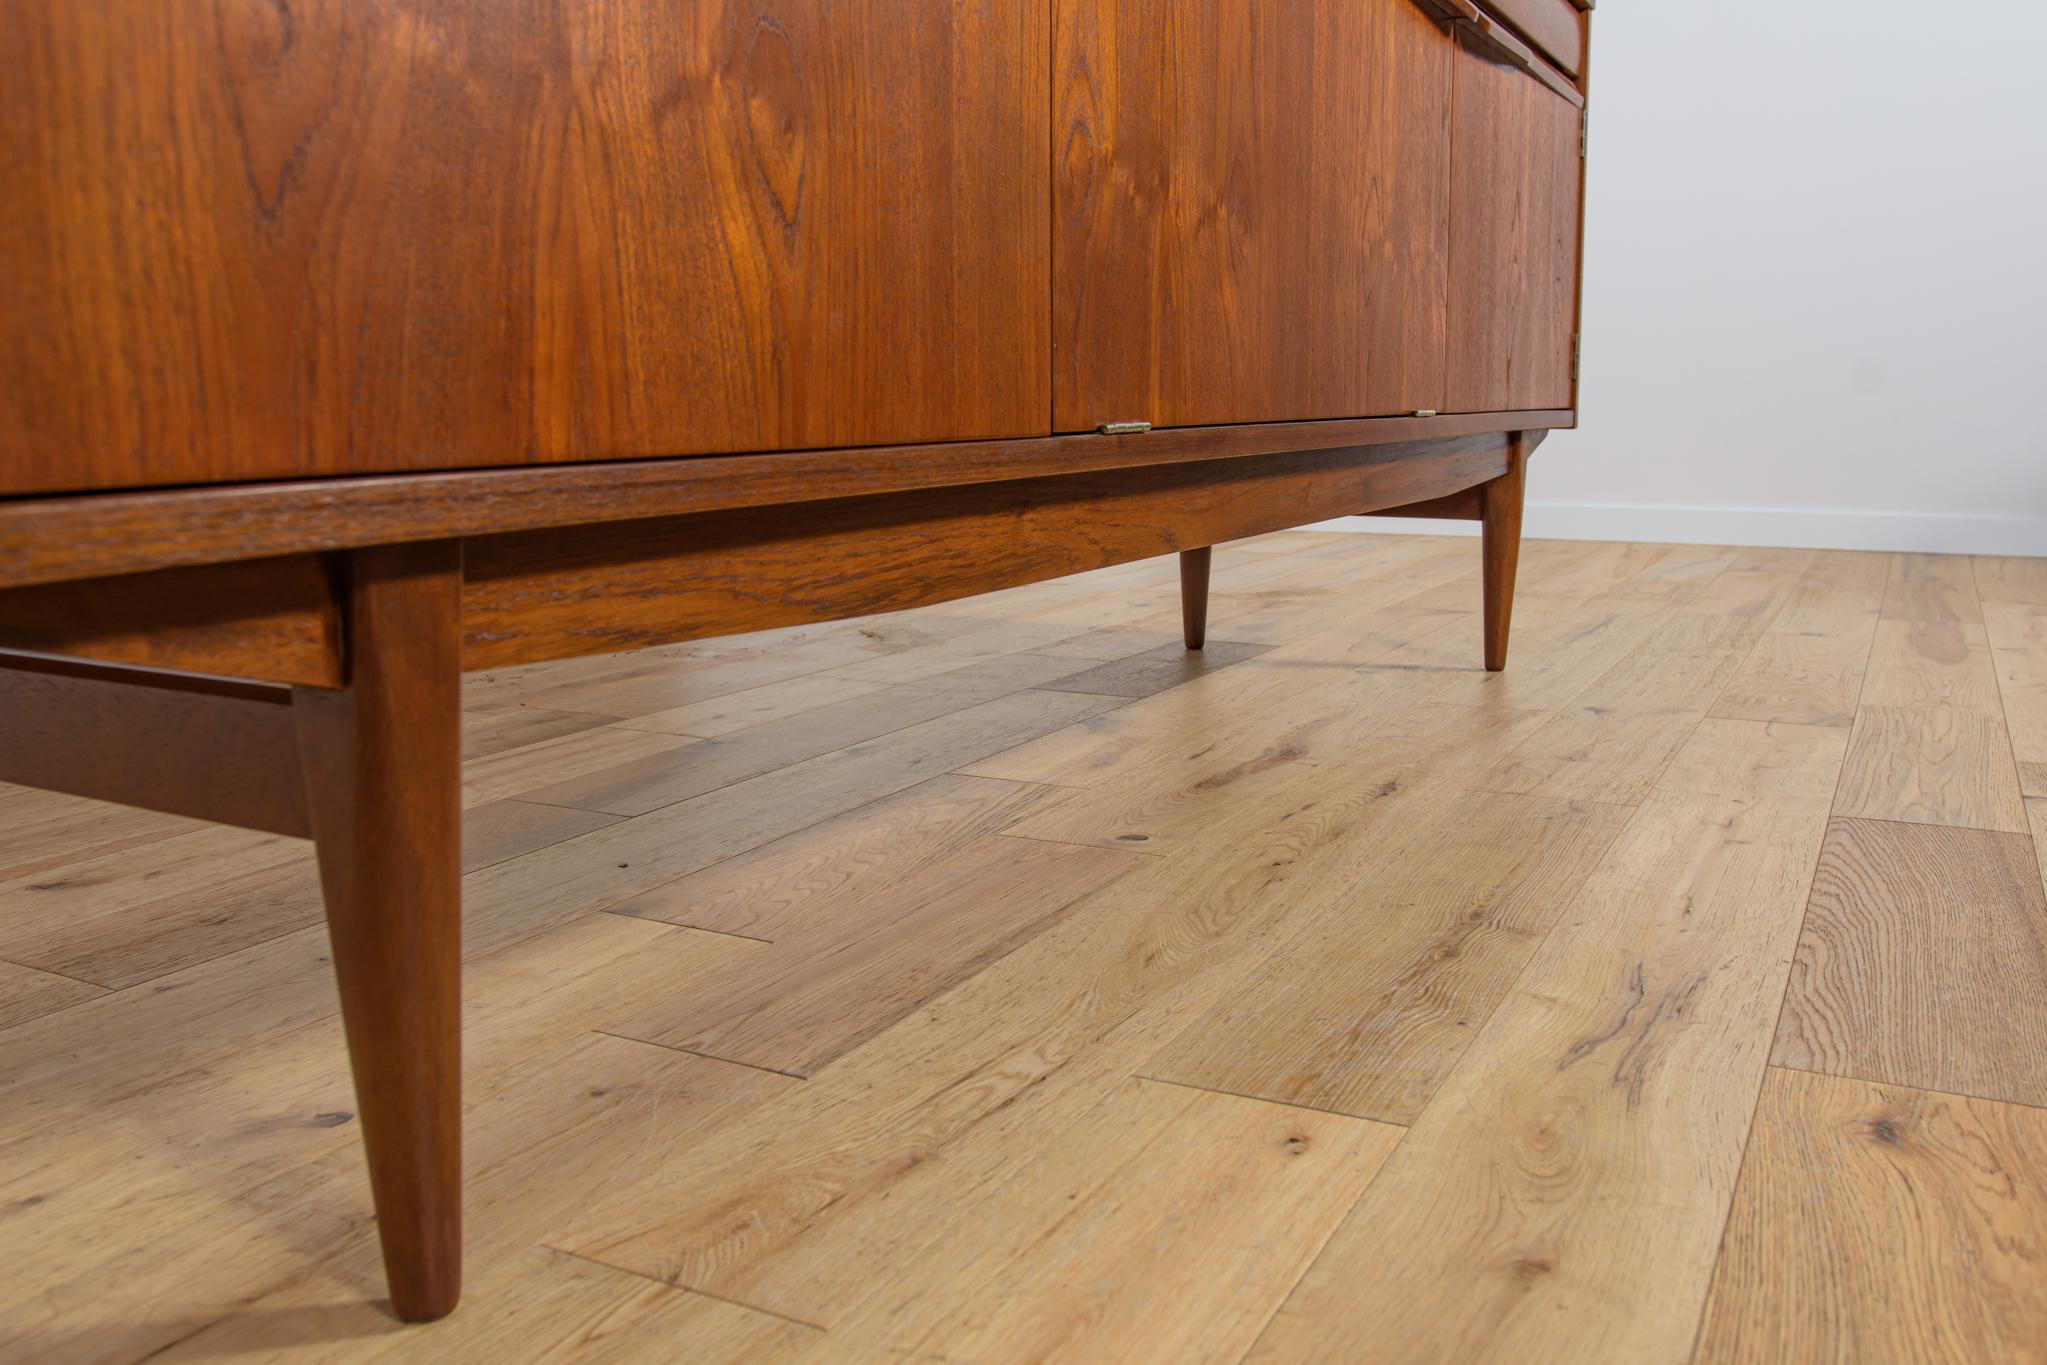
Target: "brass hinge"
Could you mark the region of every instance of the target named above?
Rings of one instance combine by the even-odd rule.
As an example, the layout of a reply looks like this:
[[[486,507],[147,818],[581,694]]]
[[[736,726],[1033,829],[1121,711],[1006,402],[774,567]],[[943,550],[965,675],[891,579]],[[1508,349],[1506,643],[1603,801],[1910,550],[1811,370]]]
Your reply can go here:
[[[1112,435],[1137,434],[1152,431],[1152,424],[1147,421],[1136,421],[1134,422],[1114,422],[1101,424],[1098,428],[1099,434]]]
[[[1574,333],[1572,341],[1572,352],[1570,372],[1570,378],[1574,384],[1579,380],[1582,355],[1582,333]]]

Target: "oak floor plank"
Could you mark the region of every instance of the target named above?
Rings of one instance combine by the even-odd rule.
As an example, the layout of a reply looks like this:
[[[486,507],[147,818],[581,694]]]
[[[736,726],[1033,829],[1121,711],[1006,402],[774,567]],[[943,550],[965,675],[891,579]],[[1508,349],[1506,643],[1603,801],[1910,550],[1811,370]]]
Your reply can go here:
[[[1896,555],[1877,639],[1854,727],[1835,812],[1842,816],[2023,832],[2025,823],[1988,620],[1978,598],[1971,561],[1958,556]]]
[[[767,843],[915,786],[961,762],[1099,711],[1116,700],[1079,694],[1027,692],[968,708],[875,742],[835,750],[554,844],[518,859],[474,872],[464,880],[470,939],[492,943],[530,934],[590,912],[608,909]]]
[[[1817,556],[1750,655],[1720,695],[1710,714],[1719,718],[1846,726],[1853,721],[1891,570],[1887,556],[1830,551]]]
[[[1645,646],[1598,679],[1573,703],[1498,761],[1477,785],[1496,792],[1633,806],[1648,797],[1661,773],[1690,737],[1743,658],[1733,649],[1699,657]]]
[[[1845,739],[1837,729],[1706,720],[1643,806],[1261,1339],[1250,1360],[1673,1361],[1688,1351],[1705,1294]]]
[[[381,1306],[381,1258],[366,1212],[358,1214],[306,1272],[180,1342],[160,1359],[268,1358],[349,1360],[367,1344],[376,1359],[556,1359],[576,1343],[553,1335],[575,1306],[559,1303],[539,1318],[528,1317],[530,1301],[566,1268],[591,1264],[536,1250],[551,1228],[580,1204],[629,1178],[637,1155],[651,1143],[691,1142],[798,1082],[758,1071],[597,1034],[584,1034],[476,1085],[465,1116],[469,1137],[465,1256],[470,1275],[463,1308],[444,1328],[417,1329],[392,1322]],[[749,1322],[787,1349],[817,1335],[807,1327],[784,1337],[788,1322],[734,1307],[730,1323],[705,1322],[657,1283],[597,1266],[583,1285],[637,1286],[648,1298],[622,1292],[617,1300],[628,1316],[660,1304],[665,1318],[622,1342],[599,1330],[606,1359],[676,1359]],[[349,1203],[352,1153],[338,1153],[318,1161],[319,1197]],[[504,1320],[523,1322],[535,1345],[529,1355],[496,1334]],[[255,1190],[257,1200],[307,1197],[308,1172],[284,1188]]]
[[[1363,882],[1154,1059],[1144,1070],[1149,1077],[1399,1124],[1412,1123],[1628,819],[1626,809],[1472,792],[1391,858],[1389,878]]]
[[[320,922],[321,900],[309,842],[275,835],[203,825],[193,831],[148,845],[148,857],[126,848],[0,882],[0,958],[118,990]]]
[[[1944,707],[1883,708],[1864,706],[1857,712],[1835,811],[1842,817],[1950,825],[2009,832],[2024,831],[2025,823],[2008,733],[2002,717]]]
[[[827,628],[814,627],[727,639],[710,644],[550,662],[478,674],[465,681],[465,701],[472,706],[519,705],[600,715],[617,720],[647,715],[872,658],[886,651],[888,640],[863,636],[858,625],[843,623]]]
[[[2022,764],[2047,762],[2047,606],[2015,605],[1988,602],[1984,609],[1990,647],[2014,753]]]
[[[505,799],[491,802],[463,811],[462,866],[464,873],[493,865],[617,822],[621,817],[607,814]]]
[[[107,993],[104,987],[0,960],[0,1031]]]
[[[1560,711],[1644,645],[1660,624],[1674,612],[1678,589],[1666,588],[1649,597],[1606,595],[1589,600],[1553,599],[1517,603],[1514,625],[1514,664],[1505,673],[1493,674],[1481,669],[1481,621],[1474,613],[1438,617],[1436,627],[1372,658],[1364,665],[1369,669],[1406,670],[1434,680],[1428,695],[1443,703],[1472,704],[1483,702],[1517,709]]]
[[[463,755],[465,763],[586,731],[615,725],[613,717],[559,711],[516,705],[466,705],[463,715]]]
[[[610,1264],[828,1327],[847,1319],[871,1290],[876,1266],[904,1264],[1065,1131],[1291,934],[1444,810],[1486,754],[1483,736],[1462,747],[1449,741],[1441,772],[1383,797],[1338,761],[1314,769],[1322,784],[1278,806],[1246,805],[1206,849],[1188,858],[1150,859],[1032,940],[764,1107],[745,1132],[729,1131],[644,1173],[631,1194],[592,1208],[553,1244]]]
[[[1268,718],[1286,728],[1248,730],[1149,762],[1100,787],[1048,794],[1006,832],[1022,837],[1131,849],[1168,856],[1205,847],[1241,806],[1258,803],[1284,805],[1327,784],[1317,768],[1338,762],[1361,783],[1367,800],[1394,796],[1431,772],[1440,773],[1453,735],[1468,753],[1472,741],[1482,738],[1495,748],[1507,748],[1545,723],[1545,715],[1488,708],[1424,705],[1387,715],[1348,699],[1369,694],[1374,679],[1366,676],[1302,701],[1318,703],[1275,712]]]
[[[997,622],[982,629],[829,669],[823,676],[839,679],[889,684],[925,682],[967,667],[1034,653],[1041,646],[1052,645],[1086,632],[1066,619],[1025,617]]]
[[[830,913],[784,935],[752,959],[747,972],[684,995],[665,997],[606,1027],[612,1034],[794,1076],[809,1076],[1029,939],[1137,865],[1137,855],[990,836],[974,841],[902,882],[856,893],[833,904]]]
[[[1765,1083],[1694,1360],[1698,1362],[2037,1361],[2047,1355],[2047,1111],[1878,1084],[1773,1069]]]
[[[2043,896],[2033,842],[2027,835],[1877,821],[1835,820],[1820,861],[1771,1060],[1780,1065],[1873,1081],[2041,1105],[2047,1100],[2047,898]]]
[[[1976,556],[1973,562],[1975,581],[1981,601],[1986,605],[1994,603],[2047,608],[2047,559],[2032,557]]]
[[[497,752],[463,763],[462,799],[465,806],[477,806],[570,782],[587,774],[607,772],[633,762],[698,746],[702,742],[694,737],[606,726]]]
[[[1182,642],[1172,642],[1135,655],[1103,663],[1042,684],[1047,689],[1137,698],[1159,692],[1266,652],[1270,646],[1210,639],[1202,650],[1188,650]]]
[[[1635,806],[1647,797],[1662,772],[1717,701],[1796,588],[1807,560],[1745,551],[1711,578],[1693,585],[1668,612],[1655,617],[1642,644],[1587,686],[1547,725],[1502,758],[1478,785],[1491,791]]]
[[[1000,832],[1052,790],[1043,786],[946,773],[609,906],[611,912],[771,941],[824,919],[849,898],[883,895],[977,839]]]
[[[839,1358],[848,1348],[914,1360],[1236,1362],[1401,1136],[1397,1127],[1140,1080],[1122,1086],[936,1244],[888,1280],[863,1314],[834,1330],[816,1358]]]
[[[1255,749],[1302,726],[1304,715],[1316,719],[1346,703],[1325,698],[1354,684],[1342,671],[1265,665],[1255,660],[1238,667],[1209,673],[961,767],[962,774],[1057,786],[1091,788],[1113,783],[1149,765],[1186,756],[1213,743]],[[1301,750],[1299,742],[1289,741],[1285,747]]]
[[[1090,631],[1042,646],[1034,652],[1043,656],[1106,662],[1161,648],[1183,638],[1178,629],[1113,626]]]
[[[1020,690],[990,700],[920,687],[900,687],[822,707],[804,715],[693,744],[686,753],[654,754],[555,783],[527,788],[520,794],[529,801],[636,816],[872,741],[877,749],[950,753],[950,767],[959,767],[1115,705],[1120,699]]]
[[[1982,617],[1973,564],[1966,556],[1910,553],[1893,556],[1893,572],[1881,614],[1885,621],[1944,622],[1980,625]]]
[[[669,732],[710,739],[772,721],[782,720],[831,704],[883,691],[885,683],[852,681],[817,672],[617,722],[620,728]]]
[[[1864,706],[1891,708],[1944,706],[1996,716],[2002,709],[1998,680],[1984,626],[1972,622],[1885,620],[1877,627],[1861,702]]]
[[[471,1277],[462,1312],[424,1326],[395,1324],[369,1303],[356,1301],[299,1310],[273,1328],[232,1335],[208,1331],[155,1358],[167,1364],[236,1358],[281,1360],[297,1365],[340,1365],[344,1362],[487,1362],[497,1365],[665,1365],[685,1358],[693,1365],[787,1365],[822,1335],[819,1330],[543,1249],[535,1249],[493,1273]]]
[[[0,784],[0,828],[5,830],[5,840],[0,842],[0,883],[28,877],[43,870],[91,860],[99,856],[131,850],[139,850],[156,842],[207,828],[202,822],[68,795]]]

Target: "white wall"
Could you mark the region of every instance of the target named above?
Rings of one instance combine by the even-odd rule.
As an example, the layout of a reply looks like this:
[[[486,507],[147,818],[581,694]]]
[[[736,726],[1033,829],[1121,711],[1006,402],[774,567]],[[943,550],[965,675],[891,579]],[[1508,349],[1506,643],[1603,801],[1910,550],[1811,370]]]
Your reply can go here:
[[[1980,0],[1952,7],[1905,0],[1813,0],[1751,8],[1714,0],[1612,0],[1594,14],[1581,430],[1554,434],[1531,466],[1529,533],[1587,538],[2047,554],[2047,75],[2047,7],[2034,0]],[[1344,529],[1391,529],[1396,523],[1352,520]]]

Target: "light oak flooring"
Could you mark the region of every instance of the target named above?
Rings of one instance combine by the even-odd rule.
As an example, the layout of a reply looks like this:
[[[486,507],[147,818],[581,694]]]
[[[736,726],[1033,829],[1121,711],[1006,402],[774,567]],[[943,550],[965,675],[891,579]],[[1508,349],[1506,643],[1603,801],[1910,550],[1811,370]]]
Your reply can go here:
[[[2047,561],[1534,541],[1526,547],[1511,671],[1481,672],[1475,541],[1292,532],[1218,549],[1208,651],[1181,650],[1175,565],[1158,560],[911,613],[476,676],[467,685],[467,1299],[447,1323],[403,1330],[388,1318],[312,866],[305,844],[8,788],[0,802],[0,1356],[27,1361],[2041,1361],[2047,1351]]]

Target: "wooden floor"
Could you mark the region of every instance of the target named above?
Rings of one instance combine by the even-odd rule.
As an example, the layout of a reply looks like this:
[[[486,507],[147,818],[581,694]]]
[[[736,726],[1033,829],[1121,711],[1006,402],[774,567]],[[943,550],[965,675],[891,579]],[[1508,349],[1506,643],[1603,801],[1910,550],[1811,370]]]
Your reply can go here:
[[[0,1342],[6,1360],[830,1361],[1996,1361],[2047,1356],[2047,561],[1537,542],[1526,547],[1511,671],[1481,672],[1475,541],[1289,533],[1218,550],[1208,651],[1181,650],[1174,565],[1155,561],[914,613],[474,677],[468,689],[468,1297],[451,1321],[405,1330],[388,1319],[311,861],[305,844],[11,789],[0,799]]]

